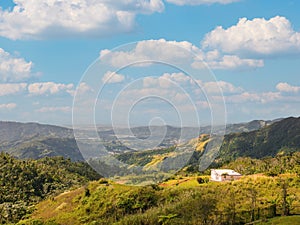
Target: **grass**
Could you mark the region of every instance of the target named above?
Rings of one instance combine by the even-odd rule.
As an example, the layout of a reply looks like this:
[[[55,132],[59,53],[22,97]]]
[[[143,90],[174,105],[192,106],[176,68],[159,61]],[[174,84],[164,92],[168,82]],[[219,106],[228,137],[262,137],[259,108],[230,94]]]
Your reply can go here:
[[[179,188],[188,188],[199,187],[200,185],[197,180],[197,176],[193,177],[178,177],[174,179],[171,179],[167,181],[161,183],[160,186],[163,187],[175,187],[175,186]]]
[[[300,216],[287,216],[283,217],[279,217],[270,219],[266,222],[262,222],[257,224],[258,225],[295,225],[300,224]]]

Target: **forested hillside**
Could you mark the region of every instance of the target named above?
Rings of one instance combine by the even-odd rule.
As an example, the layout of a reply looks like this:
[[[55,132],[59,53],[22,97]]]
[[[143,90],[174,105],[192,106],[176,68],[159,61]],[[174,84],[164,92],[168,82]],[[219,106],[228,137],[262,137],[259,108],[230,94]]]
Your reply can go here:
[[[123,185],[104,180],[90,183],[88,187],[75,190],[44,201],[37,205],[37,209],[30,218],[19,223],[23,225],[36,224],[76,225],[87,224],[103,224],[136,225],[145,224],[150,225],[209,224],[244,224],[256,220],[265,221],[278,215],[287,215],[299,213],[299,178],[295,175],[281,175],[280,177],[250,176],[238,181],[219,183],[210,182],[206,183],[206,177],[178,177],[157,185],[141,187]]]
[[[59,193],[72,187],[81,186],[91,180],[95,180],[101,177],[85,163],[77,162],[72,162],[62,157],[46,158],[34,161],[35,160],[18,160],[5,153],[0,153],[0,223],[7,221],[17,221],[32,209],[32,205],[48,197]]]
[[[256,131],[239,133],[234,133],[226,135],[223,142],[222,146],[220,150],[219,161],[224,162],[228,162],[233,160],[239,157],[261,158],[270,156],[273,157],[279,154],[287,154],[291,152],[295,152],[300,150],[300,118],[290,117],[265,127]]]

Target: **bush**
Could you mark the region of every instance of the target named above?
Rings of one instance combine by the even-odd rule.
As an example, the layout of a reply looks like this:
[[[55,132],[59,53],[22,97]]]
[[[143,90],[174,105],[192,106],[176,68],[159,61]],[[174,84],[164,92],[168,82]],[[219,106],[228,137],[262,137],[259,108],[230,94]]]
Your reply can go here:
[[[197,182],[200,184],[208,183],[209,182],[209,178],[205,177],[197,177]]]

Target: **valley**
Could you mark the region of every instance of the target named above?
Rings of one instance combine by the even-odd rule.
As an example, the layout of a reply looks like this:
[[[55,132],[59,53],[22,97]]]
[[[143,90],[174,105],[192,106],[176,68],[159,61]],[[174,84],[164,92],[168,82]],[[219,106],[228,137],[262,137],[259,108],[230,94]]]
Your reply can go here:
[[[133,137],[124,130],[120,144],[112,129],[108,129],[99,134],[106,146],[110,146],[108,155],[121,162],[111,167],[106,161],[99,163],[98,158],[90,159],[89,163],[94,169],[84,162],[70,129],[47,125],[0,122],[6,126],[0,127],[1,143],[0,165],[1,169],[0,223],[5,224],[17,224],[21,225],[40,224],[155,224],[205,224],[209,223],[216,224],[242,224],[257,220],[262,224],[268,224],[271,218],[283,215],[300,215],[300,149],[299,144],[300,118],[291,117],[274,121],[254,121],[242,124],[228,125],[219,153],[210,166],[203,171],[199,171],[199,164],[214,136],[205,132],[211,128],[207,127],[197,136],[178,144],[179,128],[167,127],[168,132],[161,145],[154,149],[145,149],[141,151],[121,144],[125,139],[127,143],[134,137],[141,139],[148,139],[151,129],[143,127],[133,129]],[[242,174],[242,179],[236,181],[220,182],[210,182],[210,168],[230,168]],[[189,156],[186,164],[180,164],[183,152]],[[116,177],[116,172],[122,168],[122,176]],[[291,221],[298,221],[299,217],[291,217]],[[100,175],[96,171],[103,171],[109,173]],[[171,165],[176,159],[178,168]],[[84,135],[88,135],[89,130],[83,130]],[[102,175],[113,179],[103,178]],[[197,128],[183,128],[192,130]]]

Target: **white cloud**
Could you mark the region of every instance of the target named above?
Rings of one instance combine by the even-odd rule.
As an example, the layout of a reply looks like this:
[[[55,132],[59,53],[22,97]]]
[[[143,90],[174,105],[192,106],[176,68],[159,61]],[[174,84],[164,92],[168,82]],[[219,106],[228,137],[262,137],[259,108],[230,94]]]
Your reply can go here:
[[[114,72],[108,71],[109,72],[105,73],[102,79],[102,82],[105,83],[109,84],[112,83],[119,83],[123,81],[124,81],[125,77],[125,76]]]
[[[146,88],[152,87],[163,88],[168,88],[172,87],[172,88],[176,87],[176,85],[180,87],[182,85],[190,83],[192,79],[188,76],[181,72],[177,73],[165,73],[162,75],[158,77],[147,77],[143,78],[143,87]]]
[[[79,95],[76,97],[83,95],[87,93],[90,93],[94,91],[92,87],[90,87],[87,83],[83,82],[82,82],[77,86],[76,90],[72,90],[71,87],[70,83],[69,86],[70,84],[70,89],[67,90],[67,94],[68,92],[71,96],[75,96],[75,92],[76,93]]]
[[[208,5],[216,3],[224,4],[228,4],[241,1],[242,0],[166,0],[167,2],[182,6],[183,5],[199,5],[206,4]]]
[[[105,36],[122,32],[128,32],[134,29],[135,25],[135,16],[138,14],[150,14],[156,12],[161,12],[165,9],[162,0],[121,0],[117,1],[97,0],[77,0],[73,1],[51,0],[14,0],[15,5],[12,11],[7,11],[0,9],[0,35],[12,39],[34,39],[54,37],[71,36],[75,35],[80,36]]]
[[[208,49],[218,49],[223,52],[244,55],[271,55],[283,53],[300,53],[300,33],[293,30],[290,21],[284,17],[277,16],[268,20],[261,18],[256,18],[252,20],[248,20],[247,18],[241,18],[237,24],[225,30],[222,26],[219,26],[209,33],[207,34],[202,43],[203,48]]]
[[[178,83],[184,83],[190,81],[191,79],[190,77],[181,72],[177,73],[164,73],[162,76],[162,78],[169,79],[174,81]]]
[[[194,94],[199,95],[203,92],[199,88],[203,88],[206,93],[213,94],[221,94],[221,90],[225,94],[235,94],[244,92],[243,88],[234,86],[233,84],[225,81],[216,81],[204,82],[200,80],[194,80],[190,77],[181,72],[179,73],[165,73],[158,77],[145,77],[143,80],[143,88],[146,89],[158,89],[156,90],[168,89],[172,90],[176,92],[176,89],[181,88],[184,90],[189,89],[194,91]]]
[[[112,51],[105,49],[100,52],[100,60],[111,65],[112,66],[118,68],[125,65],[136,63],[135,66],[150,66],[149,60],[154,60],[158,62],[171,62],[176,65],[191,64],[194,68],[201,69],[205,66],[202,61],[203,61],[212,69],[231,69],[229,70],[238,69],[245,69],[261,67],[265,64],[262,60],[248,59],[244,59],[234,55],[222,55],[218,50],[205,52],[201,49],[189,42],[185,41],[180,42],[174,41],[168,41],[164,39],[157,40],[146,40],[138,42],[131,50],[123,51]]]
[[[277,90],[281,92],[288,92],[292,93],[290,92],[296,93],[300,91],[300,87],[298,86],[293,86],[287,83],[278,83],[276,87]]]
[[[94,91],[92,89],[87,83],[83,82],[81,83],[80,83],[77,89],[77,91],[79,91],[81,93],[85,93],[90,91]]]
[[[193,59],[190,59],[191,54],[187,51],[191,51],[195,53],[201,54],[201,50],[195,46],[191,43],[186,41],[179,42],[175,41],[168,41],[164,39],[157,40],[147,40],[141,41],[136,44],[132,50],[128,51],[112,51],[105,49],[100,52],[100,59],[103,61],[108,63],[117,68],[134,62],[139,62],[142,64],[137,64],[137,66],[143,66],[152,65],[149,63],[142,63],[140,62],[151,60],[172,62],[181,64],[182,63]],[[185,51],[181,49],[186,49]]]
[[[25,91],[26,91],[27,85],[26,83],[3,83],[5,84],[0,83],[0,96],[4,96],[14,94],[21,93]]]
[[[176,93],[174,97],[173,98],[176,102],[180,102],[185,103],[189,101],[189,95],[186,93]]]
[[[235,69],[243,70],[251,68],[257,68],[262,67],[264,66],[264,62],[263,60],[249,59],[243,59],[235,55],[225,55],[223,56],[219,54],[213,55],[212,56],[210,51],[206,58],[205,59],[206,64],[212,69],[231,70],[237,70]],[[204,65],[203,62],[196,61],[191,65],[195,68],[201,69]]]
[[[1,48],[0,49],[0,81],[6,82],[10,82],[21,81],[26,80],[33,76],[32,71],[33,63],[31,62],[27,62],[25,59],[12,56],[12,55]]]
[[[64,92],[68,93],[72,95],[74,92],[73,87],[74,89],[74,85],[72,84],[63,84],[51,82],[46,82],[42,83],[35,83],[31,84],[28,86],[28,90],[29,94],[36,95],[47,95],[51,94],[51,95],[60,93],[64,93]]]
[[[265,104],[270,102],[279,101],[277,100],[282,100],[285,98],[278,92],[269,92],[257,93],[243,92],[243,93],[235,95],[227,96],[225,96],[225,102],[228,103],[236,103],[234,104],[243,103],[261,103]]]
[[[222,81],[218,81],[214,82],[206,82],[202,84],[204,89],[207,93],[220,93],[221,90],[224,93],[240,93],[244,90],[240,87],[236,87],[232,84],[228,82]]]
[[[14,103],[9,103],[7,104],[0,104],[0,110],[10,110],[15,108],[18,106]]]
[[[71,112],[71,107],[67,106],[63,106],[65,107],[43,107],[35,111],[43,113],[56,112],[65,112],[63,113]]]
[[[145,77],[143,80],[143,87],[147,88],[150,87],[156,86],[158,83],[158,79],[155,77]]]

